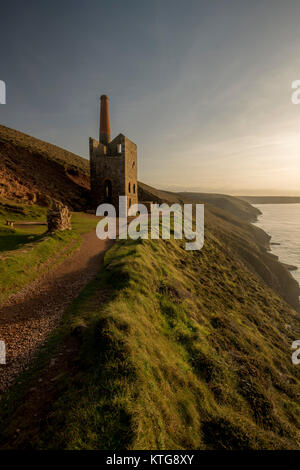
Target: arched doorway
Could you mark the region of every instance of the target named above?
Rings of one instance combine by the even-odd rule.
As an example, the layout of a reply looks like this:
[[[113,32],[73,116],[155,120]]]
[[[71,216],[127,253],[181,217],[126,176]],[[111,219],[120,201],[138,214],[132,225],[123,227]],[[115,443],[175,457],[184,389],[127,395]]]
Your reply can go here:
[[[110,203],[112,202],[112,185],[111,180],[107,179],[104,182],[104,198],[105,202]]]

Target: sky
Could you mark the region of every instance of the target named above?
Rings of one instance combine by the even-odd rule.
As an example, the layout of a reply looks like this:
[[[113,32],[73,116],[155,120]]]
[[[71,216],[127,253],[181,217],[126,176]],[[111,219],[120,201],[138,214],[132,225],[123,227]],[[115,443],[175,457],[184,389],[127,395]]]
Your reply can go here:
[[[6,82],[6,105],[0,105],[0,123],[58,145],[88,159],[88,137],[98,138],[100,94],[109,94],[112,138],[122,132],[138,145],[138,180],[168,190],[218,192],[236,195],[300,195],[300,105],[291,104],[292,82],[300,78],[300,2],[292,0],[209,0],[147,0],[106,1],[98,0],[27,0],[21,1],[1,2],[0,57],[0,79]]]

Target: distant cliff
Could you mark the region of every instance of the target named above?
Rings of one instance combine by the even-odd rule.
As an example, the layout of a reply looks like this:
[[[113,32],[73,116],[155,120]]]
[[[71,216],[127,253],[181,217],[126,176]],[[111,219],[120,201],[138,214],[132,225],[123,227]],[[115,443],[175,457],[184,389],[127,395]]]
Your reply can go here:
[[[276,196],[239,196],[239,198],[251,204],[283,204],[300,203],[300,197],[277,196]]]
[[[235,257],[239,257],[241,262],[270,287],[284,298],[296,310],[300,310],[299,301],[300,289],[298,284],[285,265],[278,262],[277,257],[269,252],[271,237],[259,228],[251,224],[261,212],[242,199],[231,196],[219,194],[189,193],[174,193],[158,190],[140,182],[140,197],[145,200],[151,200],[159,202],[167,201],[171,204],[175,202],[192,203],[205,203],[205,227],[214,234],[221,243],[225,243]]]

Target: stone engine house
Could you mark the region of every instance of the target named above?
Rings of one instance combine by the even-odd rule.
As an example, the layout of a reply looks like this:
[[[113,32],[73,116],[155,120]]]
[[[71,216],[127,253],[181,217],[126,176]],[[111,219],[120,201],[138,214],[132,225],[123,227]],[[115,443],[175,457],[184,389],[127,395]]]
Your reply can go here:
[[[94,208],[103,203],[109,203],[113,204],[118,212],[119,196],[127,196],[127,204],[128,208],[133,204],[138,203],[137,170],[137,145],[122,134],[120,134],[112,140],[110,136],[109,99],[107,95],[102,95],[100,99],[100,131],[99,142],[92,138],[89,139],[90,157],[91,192],[92,200],[92,204]]]

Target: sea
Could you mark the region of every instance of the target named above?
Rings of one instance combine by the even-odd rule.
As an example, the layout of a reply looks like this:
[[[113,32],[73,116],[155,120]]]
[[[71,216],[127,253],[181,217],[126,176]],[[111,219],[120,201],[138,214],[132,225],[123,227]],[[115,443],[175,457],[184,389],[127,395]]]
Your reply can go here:
[[[278,256],[280,261],[290,265],[297,266],[297,270],[291,272],[300,285],[300,204],[296,204],[251,204],[262,212],[262,215],[258,216],[258,221],[254,224],[261,228],[271,236],[271,252]]]

